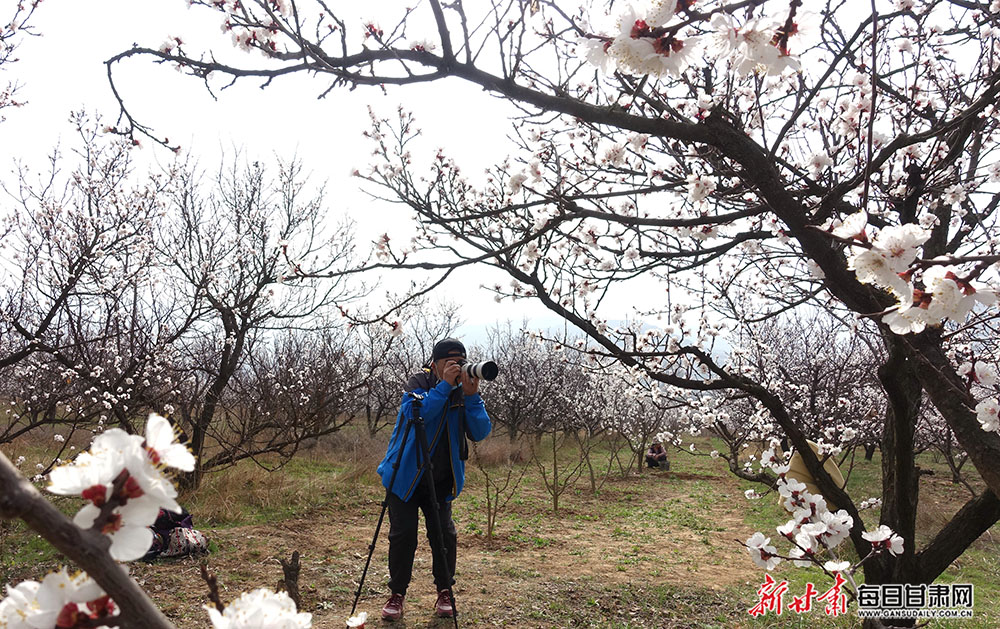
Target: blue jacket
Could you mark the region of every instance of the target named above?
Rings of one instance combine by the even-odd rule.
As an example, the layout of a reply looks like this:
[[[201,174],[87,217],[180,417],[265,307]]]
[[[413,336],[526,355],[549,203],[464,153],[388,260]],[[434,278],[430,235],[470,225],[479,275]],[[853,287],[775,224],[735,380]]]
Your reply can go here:
[[[442,380],[432,385],[434,377],[427,374],[420,374],[410,380],[407,388],[415,393],[423,395],[421,414],[423,418],[429,446],[432,456],[446,432],[449,441],[454,485],[446,500],[452,500],[459,495],[464,485],[465,463],[461,454],[464,449],[466,435],[474,441],[483,440],[491,431],[491,423],[480,394],[464,396],[464,406],[455,406],[444,411],[455,387]],[[409,499],[420,480],[417,473],[416,454],[417,445],[414,431],[411,427],[405,443],[399,469],[391,491],[405,501]],[[400,442],[411,414],[413,399],[408,395],[404,395],[385,457],[377,468],[384,486],[388,489],[395,462],[401,446]]]

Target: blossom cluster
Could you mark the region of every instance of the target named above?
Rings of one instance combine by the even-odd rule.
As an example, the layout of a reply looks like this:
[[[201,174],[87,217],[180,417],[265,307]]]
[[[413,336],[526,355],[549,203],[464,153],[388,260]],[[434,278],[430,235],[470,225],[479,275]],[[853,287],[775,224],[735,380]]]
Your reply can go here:
[[[7,586],[7,596],[0,603],[0,627],[7,629],[46,629],[54,627],[69,628],[80,626],[95,627],[107,627],[98,622],[102,619],[117,616],[120,611],[97,584],[82,571],[71,575],[65,567],[45,576],[41,582],[29,580],[14,586]],[[118,622],[111,622],[114,627]]]
[[[773,447],[761,454],[761,464],[778,474],[777,486],[786,510],[792,513],[792,519],[777,528],[777,532],[793,544],[788,555],[796,566],[806,566],[819,561],[816,557],[824,551],[830,551],[848,537],[854,524],[853,518],[843,509],[831,513],[823,496],[810,494],[804,483],[786,477],[790,465],[779,459]],[[762,533],[757,532],[745,542],[749,552],[756,565],[772,570],[781,560],[776,550]],[[827,562],[827,570],[841,566],[835,562]]]
[[[164,417],[154,413],[148,417],[145,436],[131,435],[120,429],[110,429],[96,436],[89,450],[81,453],[70,463],[57,468],[50,473],[48,491],[59,495],[79,496],[89,502],[74,516],[74,522],[82,528],[99,527],[100,531],[111,538],[110,554],[117,561],[137,560],[146,553],[152,541],[151,527],[161,508],[180,513],[181,508],[176,501],[177,491],[164,469],[169,467],[185,471],[194,470],[195,458],[185,446],[177,442],[173,427]]]
[[[970,385],[974,383],[984,388],[988,391],[995,393],[995,388],[999,380],[996,368],[993,364],[980,360],[962,362],[957,369],[958,373],[967,378]],[[981,425],[983,430],[989,432],[1000,432],[1000,402],[994,397],[981,400],[975,408],[977,418]]]
[[[920,247],[931,237],[930,231],[918,225],[910,224],[884,226],[873,239],[868,239],[868,215],[862,211],[848,217],[832,230],[833,235],[850,243],[852,251],[848,258],[848,267],[855,272],[859,281],[883,288],[897,299],[897,304],[882,316],[882,320],[896,334],[918,333],[931,326],[937,326],[948,320],[962,323],[976,307],[993,305],[996,301],[996,291],[990,286],[963,275],[959,268],[945,259],[925,261],[916,265]],[[958,369],[959,374],[991,390],[997,382],[997,372],[991,364],[979,361],[962,363]],[[979,402],[974,410],[984,431],[1000,433],[1000,403],[993,397]]]
[[[298,612],[294,602],[286,592],[274,592],[264,587],[248,593],[244,593],[221,612],[213,607],[205,606],[214,629],[308,629],[312,626],[310,613]]]
[[[864,500],[858,505],[859,510],[877,509],[882,507],[882,500],[876,497],[872,497]]]
[[[929,326],[936,326],[947,320],[962,322],[976,305],[992,305],[996,300],[995,292],[988,286],[961,276],[958,268],[941,260],[936,260],[927,268],[920,270],[912,267],[918,256],[918,249],[932,236],[930,231],[916,224],[891,225],[882,228],[870,242],[866,230],[868,222],[867,212],[862,211],[848,217],[832,231],[835,236],[852,241],[852,252],[848,259],[848,267],[855,272],[859,281],[886,289],[898,300],[898,304],[881,318],[896,334],[919,333]]]
[[[244,51],[256,49],[266,55],[278,51],[276,36],[283,30],[279,19],[286,19],[291,13],[291,4],[286,0],[269,0],[263,3],[264,12],[259,16],[247,11],[246,6],[238,0],[215,0],[212,4],[226,15],[221,27],[222,32],[231,34],[233,45]]]
[[[656,0],[645,12],[628,7],[617,19],[618,34],[614,36],[588,36],[579,41],[577,54],[609,75],[616,67],[636,75],[679,76],[684,72],[695,52],[706,47],[720,62],[727,61],[736,72],[743,75],[758,72],[774,75],[789,69],[798,69],[799,62],[789,49],[789,39],[802,40],[801,16],[791,22],[792,28],[786,33],[787,18],[775,16],[762,16],[740,23],[735,16],[724,12],[715,12],[709,23],[709,34],[679,36],[680,25],[668,26],[680,9],[689,4],[683,0]]]
[[[882,525],[873,531],[863,533],[862,537],[873,544],[873,551],[879,552],[886,549],[891,555],[898,555],[902,553],[904,544],[903,539],[893,532],[891,528],[885,525]]]
[[[848,537],[854,525],[854,519],[843,509],[833,512],[828,509],[825,499],[808,491],[804,483],[786,477],[790,465],[777,456],[773,446],[761,455],[761,465],[769,468],[778,475],[777,488],[783,499],[783,507],[793,515],[791,519],[775,530],[793,545],[787,556],[796,566],[807,566],[819,562],[819,556],[826,551],[832,558],[821,565],[829,572],[842,572],[851,568],[850,562],[837,560],[833,549]],[[758,565],[768,570],[777,566],[782,559],[777,550],[763,533],[756,532],[744,543],[752,559]],[[887,550],[892,555],[901,554],[903,547],[903,540],[884,524],[874,531],[863,533],[862,537],[873,544],[873,554]]]
[[[111,429],[96,436],[88,450],[80,453],[72,463],[54,469],[49,476],[49,491],[62,495],[79,495],[88,501],[73,520],[77,525],[86,528],[96,526],[111,538],[110,556],[120,561],[135,559],[145,554],[152,541],[150,529],[161,507],[179,513],[176,489],[164,470],[168,467],[185,471],[194,470],[195,458],[176,438],[173,428],[167,419],[154,413],[149,416],[144,436],[131,435],[119,429]],[[95,581],[84,572],[71,573],[64,567],[45,576],[41,582],[28,580],[7,588],[7,596],[0,600],[0,626],[4,629],[60,629],[117,627],[120,610]],[[308,629],[311,625],[311,614],[298,612],[292,599],[285,593],[260,589],[244,594],[222,610],[206,607],[213,629]],[[363,626],[364,618],[359,614],[361,623],[348,626]]]
[[[989,398],[978,403],[975,409],[978,419],[984,431],[991,432],[1000,432],[1000,402],[994,398]]]

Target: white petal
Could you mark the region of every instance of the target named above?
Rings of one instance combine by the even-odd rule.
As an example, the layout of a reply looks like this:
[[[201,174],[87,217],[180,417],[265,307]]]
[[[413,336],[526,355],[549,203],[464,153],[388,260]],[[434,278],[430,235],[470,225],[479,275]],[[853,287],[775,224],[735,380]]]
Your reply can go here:
[[[110,535],[112,543],[109,551],[112,558],[118,561],[129,561],[141,558],[148,550],[152,543],[152,532],[148,527],[127,525]]]
[[[108,430],[94,438],[91,448],[91,452],[97,457],[99,452],[123,453],[137,449],[141,446],[142,438],[136,435],[131,435],[120,429],[114,428]]]
[[[36,594],[36,599],[41,611],[54,611],[58,613],[68,600],[68,595],[74,588],[67,570],[64,566],[59,571],[51,572],[44,577]]]
[[[193,471],[195,466],[195,457],[186,447],[176,441],[176,434],[173,427],[167,419],[153,412],[148,419],[146,427],[146,446],[156,451],[160,461],[164,465],[185,471]]]
[[[204,607],[208,613],[210,621],[212,624],[213,629],[230,629],[230,621],[226,618],[215,608],[206,605]]]
[[[138,498],[131,499],[123,506],[118,509],[126,523],[132,526],[151,526],[155,521],[161,508],[160,501],[154,496],[145,495]]]
[[[121,470],[121,465],[112,458],[104,455],[96,456],[88,452],[81,452],[72,463],[60,466],[52,470],[48,476],[49,482],[48,491],[60,495],[79,495],[85,490],[95,485],[110,484]]]
[[[92,504],[88,503],[82,507],[78,513],[74,516],[73,521],[77,526],[83,529],[87,529],[91,528],[101,509]]]
[[[90,578],[86,573],[81,572],[72,577],[73,582],[76,589],[74,593],[70,595],[70,599],[75,602],[84,603],[94,600],[104,595],[104,591],[97,582]]]

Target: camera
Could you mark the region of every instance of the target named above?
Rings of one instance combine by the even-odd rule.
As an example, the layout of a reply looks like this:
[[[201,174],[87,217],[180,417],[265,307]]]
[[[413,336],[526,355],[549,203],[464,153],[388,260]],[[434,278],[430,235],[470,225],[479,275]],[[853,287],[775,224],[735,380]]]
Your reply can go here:
[[[471,378],[477,378],[489,381],[494,380],[498,375],[499,369],[496,363],[492,361],[484,361],[475,363],[463,362],[460,364],[461,372],[464,376]]]

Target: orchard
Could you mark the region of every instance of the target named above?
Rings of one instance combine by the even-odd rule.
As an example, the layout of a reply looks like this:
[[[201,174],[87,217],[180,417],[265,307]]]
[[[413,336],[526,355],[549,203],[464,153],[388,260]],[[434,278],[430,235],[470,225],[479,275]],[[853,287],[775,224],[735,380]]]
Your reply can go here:
[[[0,445],[52,428],[94,439],[87,451],[60,450],[33,471],[0,455],[0,517],[23,519],[82,569],[10,585],[0,607],[0,627],[170,627],[170,623],[116,563],[141,557],[158,509],[178,510],[177,489],[196,492],[206,473],[250,460],[278,466],[314,443],[348,431],[384,436],[393,427],[402,383],[430,357],[430,344],[459,328],[461,313],[453,304],[432,305],[436,287],[467,267],[485,270],[483,286],[499,303],[539,303],[566,325],[562,331],[496,325],[478,348],[506,371],[482,392],[495,426],[528,453],[480,465],[490,541],[528,469],[537,473],[555,519],[579,485],[597,496],[606,485],[643,474],[643,455],[654,440],[668,445],[674,458],[703,456],[746,485],[746,501],[779,499],[787,517],[734,542],[767,579],[752,617],[781,610],[783,589],[770,572],[791,565],[820,571],[818,591],[784,599],[797,614],[822,606],[834,617],[868,604],[870,593],[932,588],[1000,519],[1000,399],[997,333],[1000,252],[1000,2],[967,0],[574,2],[530,0],[382,3],[363,16],[319,0],[189,0],[189,20],[218,25],[233,46],[204,47],[181,31],[122,51],[105,62],[117,110],[104,118],[75,114],[76,156],[53,159],[49,186],[23,173],[2,214],[0,255],[7,275],[0,298]],[[300,76],[331,102],[350,91],[391,94],[403,103],[389,116],[372,106],[367,129],[359,129],[353,182],[373,199],[409,210],[408,240],[388,232],[368,243],[328,215],[331,193],[306,175],[316,164],[233,161],[208,176],[132,105],[121,68],[138,64],[173,67],[185,81],[212,91],[248,82],[270,91]],[[507,157],[484,172],[471,172],[443,141],[427,137],[405,99],[423,84],[480,91],[510,108],[510,119],[482,119],[482,125],[509,125]],[[285,594],[259,589],[206,609],[213,627],[308,627],[312,620]],[[918,537],[918,515],[932,453],[964,504]],[[0,64],[16,66],[13,51],[45,4],[22,2],[9,26],[0,28]],[[839,473],[879,452],[881,493],[862,496]],[[72,520],[47,505],[31,484],[86,501]],[[414,272],[428,279],[376,300],[374,279]],[[171,165],[147,173],[132,161],[137,150],[160,150]],[[913,626],[921,620],[903,614],[853,619],[868,627]],[[626,320],[607,313],[632,298],[638,305]],[[0,94],[0,108],[18,105],[16,84]]]

